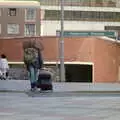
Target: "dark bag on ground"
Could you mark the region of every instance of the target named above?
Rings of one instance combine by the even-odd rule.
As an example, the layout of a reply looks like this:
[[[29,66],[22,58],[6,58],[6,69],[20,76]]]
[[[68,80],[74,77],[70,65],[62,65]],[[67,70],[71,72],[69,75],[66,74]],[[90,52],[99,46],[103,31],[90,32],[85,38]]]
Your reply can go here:
[[[41,89],[42,90],[53,90],[52,81],[52,74],[48,71],[44,70],[40,70],[40,72],[38,76],[38,78],[37,87]]]

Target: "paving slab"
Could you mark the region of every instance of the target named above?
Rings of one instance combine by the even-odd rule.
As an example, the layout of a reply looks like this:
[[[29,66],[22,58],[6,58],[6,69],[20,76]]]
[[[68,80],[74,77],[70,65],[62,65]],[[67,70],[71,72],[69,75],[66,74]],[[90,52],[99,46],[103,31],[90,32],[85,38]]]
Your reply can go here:
[[[0,120],[119,120],[120,116],[119,112],[120,108],[120,96],[116,97],[108,96],[110,97],[105,97],[99,96],[100,97],[92,96],[94,97],[86,96],[79,96],[73,97],[75,96],[54,97],[29,97],[27,94],[23,93],[2,93],[1,91],[0,96]]]

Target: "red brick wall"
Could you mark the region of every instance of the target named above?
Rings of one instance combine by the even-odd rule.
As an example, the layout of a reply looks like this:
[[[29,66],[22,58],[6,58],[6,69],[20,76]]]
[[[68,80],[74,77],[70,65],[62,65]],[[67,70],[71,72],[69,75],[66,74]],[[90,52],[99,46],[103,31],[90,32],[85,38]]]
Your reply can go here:
[[[85,37],[80,38],[76,37],[77,38],[68,37],[70,38],[65,38],[64,43],[64,47],[65,53],[64,51],[65,57],[65,61],[69,61],[88,62],[93,62],[94,64],[94,82],[117,82],[118,80],[118,67],[120,64],[120,46],[117,44],[113,42],[91,37],[89,38],[83,38]],[[25,40],[23,39],[11,39],[7,40],[0,40],[0,53],[4,53],[8,56],[8,60],[11,61],[22,61],[22,54],[23,56],[22,47],[22,42]],[[59,38],[53,37],[43,37],[42,40],[37,40],[42,42],[44,46],[43,56],[45,61],[54,61],[57,59],[59,51],[58,48],[58,44]]]
[[[93,46],[94,42],[93,38],[77,38],[79,37],[74,38],[70,37],[71,38],[65,38],[65,60],[68,61],[72,61],[87,62],[92,62],[93,60]]]
[[[0,53],[3,53],[7,55],[9,61],[21,61],[22,52],[21,48],[22,46],[21,41],[17,40],[0,40]]]
[[[117,47],[115,43],[110,41],[100,39],[96,39],[98,40],[95,40],[95,46],[94,50],[95,48],[94,55],[94,60],[95,74],[94,72],[95,76],[95,83],[96,81],[99,82],[116,82],[118,78],[117,79],[118,69],[118,60]]]

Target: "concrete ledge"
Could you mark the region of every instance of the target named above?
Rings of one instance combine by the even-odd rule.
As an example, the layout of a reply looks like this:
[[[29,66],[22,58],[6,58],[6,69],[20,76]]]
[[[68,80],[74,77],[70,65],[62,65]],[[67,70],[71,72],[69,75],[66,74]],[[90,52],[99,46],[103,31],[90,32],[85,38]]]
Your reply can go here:
[[[69,82],[71,83],[67,83],[61,82],[62,83],[56,82],[58,83],[53,83],[53,88],[54,92],[77,92],[77,91],[81,92],[79,91],[84,92],[96,92],[94,91],[99,92],[119,92],[120,90],[120,84],[118,83],[73,83]],[[9,91],[13,92],[14,91],[19,92],[23,92],[29,89],[30,89],[30,84],[29,80],[1,80],[0,83],[0,91]]]

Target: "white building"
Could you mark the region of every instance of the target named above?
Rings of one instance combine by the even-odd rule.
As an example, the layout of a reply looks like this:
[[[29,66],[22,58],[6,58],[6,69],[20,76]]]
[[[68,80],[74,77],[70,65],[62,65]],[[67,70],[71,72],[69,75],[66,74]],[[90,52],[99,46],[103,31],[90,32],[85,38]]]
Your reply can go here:
[[[65,0],[64,7],[64,30],[79,31],[97,31],[112,30],[119,31],[120,29],[120,0]],[[41,35],[44,36],[55,36],[57,30],[60,30],[60,0],[41,0]]]

